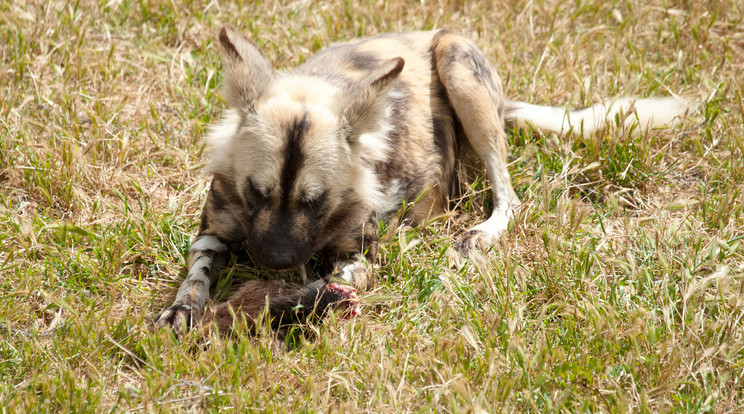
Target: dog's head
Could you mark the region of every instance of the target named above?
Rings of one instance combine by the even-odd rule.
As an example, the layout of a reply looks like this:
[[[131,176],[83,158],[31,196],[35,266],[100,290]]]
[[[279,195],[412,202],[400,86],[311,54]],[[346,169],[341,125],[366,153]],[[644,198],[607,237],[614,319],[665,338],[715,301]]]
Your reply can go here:
[[[275,73],[266,59],[253,42],[231,28],[222,28],[219,37],[224,57],[223,71],[224,83],[223,95],[230,107],[221,123],[214,127],[209,137],[211,153],[207,170],[232,182],[243,206],[240,219],[248,231],[246,246],[254,260],[266,267],[274,269],[290,269],[302,265],[312,253],[324,247],[340,234],[360,227],[380,201],[382,191],[374,176],[374,164],[386,156],[385,136],[381,136],[379,121],[384,115],[386,97],[402,70],[405,62],[400,58],[384,61],[376,68],[346,83],[333,82],[318,76]]]

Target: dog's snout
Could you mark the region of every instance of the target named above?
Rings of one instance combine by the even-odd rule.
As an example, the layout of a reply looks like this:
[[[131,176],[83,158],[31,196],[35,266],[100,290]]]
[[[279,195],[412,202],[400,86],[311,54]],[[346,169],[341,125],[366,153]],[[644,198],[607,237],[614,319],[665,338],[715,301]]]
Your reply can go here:
[[[300,266],[297,262],[297,255],[292,251],[284,249],[275,249],[277,248],[267,251],[264,258],[265,260],[264,266],[276,270],[285,270]]]

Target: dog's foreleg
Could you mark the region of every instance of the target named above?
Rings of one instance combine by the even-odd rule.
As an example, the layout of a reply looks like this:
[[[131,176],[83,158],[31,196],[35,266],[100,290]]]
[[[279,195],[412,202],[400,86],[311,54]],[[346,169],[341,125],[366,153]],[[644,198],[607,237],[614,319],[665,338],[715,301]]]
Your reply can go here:
[[[438,75],[446,90],[449,101],[462,125],[467,139],[484,164],[492,188],[493,202],[493,210],[489,219],[464,233],[456,243],[456,247],[461,253],[466,254],[474,249],[484,249],[493,244],[506,228],[514,208],[520,203],[512,187],[506,164],[507,154],[505,127],[503,117],[503,99],[499,78],[483,53],[474,42],[459,35],[441,31],[434,39],[434,57]]]
[[[173,304],[161,312],[155,319],[155,328],[160,329],[166,327],[173,329],[178,333],[182,333],[194,325],[201,319],[208,296],[210,286],[216,277],[218,269],[225,264],[228,246],[217,237],[209,235],[198,235],[191,246],[189,253],[188,275],[180,287]]]

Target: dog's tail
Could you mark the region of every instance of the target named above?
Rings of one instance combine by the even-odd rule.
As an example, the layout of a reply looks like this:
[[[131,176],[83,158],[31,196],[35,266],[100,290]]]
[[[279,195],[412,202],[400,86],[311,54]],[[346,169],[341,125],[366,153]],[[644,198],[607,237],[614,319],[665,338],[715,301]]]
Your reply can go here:
[[[643,132],[653,128],[671,127],[680,121],[690,110],[691,104],[687,99],[676,97],[667,98],[648,98],[644,99],[628,98],[623,98],[594,105],[586,108],[571,110],[562,108],[537,105],[515,101],[505,101],[505,120],[510,124],[522,122],[527,122],[542,130],[552,131],[562,135],[573,133],[587,136],[595,131],[609,127],[632,128],[633,132]]]

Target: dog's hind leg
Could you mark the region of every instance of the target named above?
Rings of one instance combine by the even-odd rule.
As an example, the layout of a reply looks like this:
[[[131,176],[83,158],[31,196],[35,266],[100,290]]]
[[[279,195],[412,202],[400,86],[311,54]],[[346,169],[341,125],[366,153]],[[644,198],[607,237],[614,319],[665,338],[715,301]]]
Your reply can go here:
[[[505,126],[503,116],[504,101],[499,78],[484,54],[473,41],[457,34],[444,31],[437,34],[433,40],[433,59],[439,78],[446,90],[449,101],[463,127],[467,139],[484,164],[492,188],[493,202],[493,210],[490,218],[467,231],[460,237],[455,246],[461,253],[466,254],[475,249],[483,250],[494,243],[507,226],[514,209],[519,203],[512,186],[506,164],[507,151]]]

